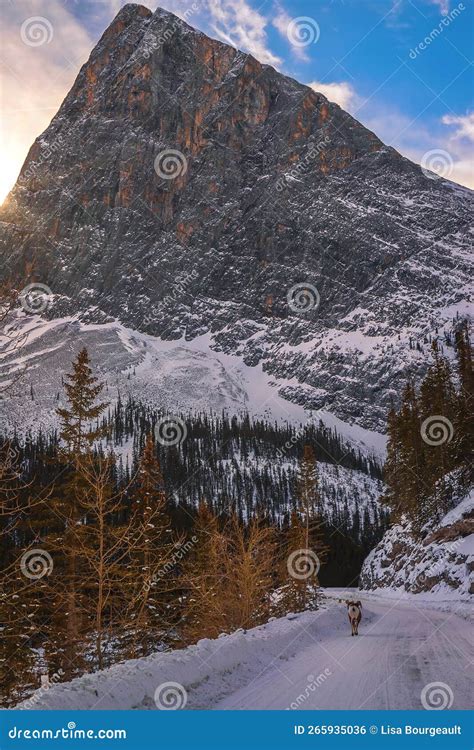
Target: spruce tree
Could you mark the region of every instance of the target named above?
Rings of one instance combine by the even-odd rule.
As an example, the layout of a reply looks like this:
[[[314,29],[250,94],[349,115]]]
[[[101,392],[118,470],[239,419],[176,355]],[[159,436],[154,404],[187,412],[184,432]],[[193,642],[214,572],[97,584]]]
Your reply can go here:
[[[399,413],[392,407],[388,416],[387,430],[388,434],[387,459],[384,469],[384,477],[387,487],[382,501],[390,507],[392,520],[398,520],[405,515],[412,523],[412,529],[416,535],[420,534],[426,523],[439,520],[451,506],[453,486],[450,476],[453,469],[462,469],[459,475],[467,485],[472,475],[471,454],[474,429],[472,414],[472,403],[474,388],[472,365],[472,354],[467,323],[463,322],[457,329],[455,337],[459,387],[457,393],[453,381],[450,363],[441,353],[437,340],[432,343],[433,363],[428,369],[417,394],[412,383],[408,382],[403,391]]]
[[[109,404],[97,402],[103,386],[92,373],[88,351],[83,347],[73,364],[73,372],[66,377],[65,389],[68,405],[56,410],[60,420],[60,438],[65,445],[61,453],[65,468],[65,482],[56,491],[48,503],[53,513],[64,519],[64,534],[60,537],[55,537],[54,544],[56,555],[55,591],[57,602],[54,608],[55,637],[50,643],[64,673],[68,679],[82,670],[85,665],[81,652],[83,647],[82,634],[87,625],[85,620],[89,604],[81,587],[83,561],[77,552],[77,534],[79,526],[84,520],[81,515],[81,501],[87,492],[83,471],[83,463],[89,455],[98,439],[105,435],[103,428],[97,426],[97,421]],[[61,577],[61,586],[59,586],[59,573]]]
[[[413,520],[417,519],[422,525],[422,512],[426,490],[425,478],[426,474],[424,462],[424,447],[420,430],[420,411],[418,398],[413,384],[409,381],[405,386],[402,396],[399,427],[401,484],[398,505],[402,513],[408,514]]]
[[[386,489],[381,498],[381,502],[390,508],[393,520],[399,520],[404,510],[402,503],[402,489],[403,475],[401,471],[401,455],[402,451],[401,440],[400,418],[392,402],[387,418],[387,451],[383,477],[385,483]]]
[[[474,375],[472,359],[472,347],[470,341],[470,331],[468,322],[464,321],[457,329],[455,335],[455,341],[457,365],[457,373],[459,381],[459,388],[456,405],[455,426],[453,450],[456,462],[463,467],[463,475],[465,482],[472,478],[474,431]]]
[[[68,381],[64,386],[68,403],[68,408],[58,408],[57,413],[60,418],[60,437],[66,446],[68,460],[75,464],[80,460],[81,456],[89,451],[97,440],[105,435],[103,427],[92,427],[93,421],[97,421],[107,407],[108,403],[97,403],[97,398],[103,389],[103,385],[92,373],[89,356],[86,348],[82,348],[73,364],[73,373],[65,375]]]
[[[419,515],[419,522],[443,515],[448,508],[449,498],[444,478],[453,467],[453,448],[451,441],[453,435],[456,412],[456,396],[448,360],[440,354],[436,339],[432,344],[433,363],[428,370],[421,385],[419,398],[420,418],[423,442],[424,490]],[[439,438],[430,439],[430,426],[439,430]]]

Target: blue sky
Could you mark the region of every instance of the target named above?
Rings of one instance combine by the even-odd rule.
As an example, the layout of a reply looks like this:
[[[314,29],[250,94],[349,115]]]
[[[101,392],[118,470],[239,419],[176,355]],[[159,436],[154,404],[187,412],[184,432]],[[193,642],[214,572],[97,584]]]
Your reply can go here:
[[[154,10],[158,4],[185,17],[191,25],[251,53],[261,60],[313,87],[339,103],[384,140],[418,163],[432,150],[441,150],[449,154],[449,164],[443,163],[444,175],[474,188],[474,177],[471,156],[474,142],[473,55],[474,2],[468,0],[291,0],[146,0],[142,4]],[[4,115],[2,152],[6,161],[5,183],[12,184],[33,139],[47,126],[95,42],[125,1],[119,0],[1,0],[3,34],[0,56]],[[46,20],[45,43],[30,46],[20,31],[31,16]]]

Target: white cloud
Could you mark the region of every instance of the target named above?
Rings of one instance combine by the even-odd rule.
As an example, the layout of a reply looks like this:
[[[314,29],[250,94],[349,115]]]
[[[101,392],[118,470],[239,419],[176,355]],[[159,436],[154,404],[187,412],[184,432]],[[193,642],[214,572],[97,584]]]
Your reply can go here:
[[[277,29],[280,34],[292,47],[292,51],[299,60],[308,61],[310,59],[305,50],[302,46],[295,44],[288,32],[289,25],[293,19],[287,12],[279,2],[274,3],[275,15],[272,20],[272,25]]]
[[[410,9],[410,4],[409,0],[391,0],[392,3],[389,11],[385,17],[385,25],[390,28],[397,29],[411,28],[412,24],[406,17],[405,11]],[[446,16],[450,13],[451,0],[423,0],[424,4],[437,7],[441,15]],[[411,2],[412,10],[416,3]],[[382,12],[385,12],[382,2]],[[418,9],[420,13],[422,9]]]
[[[448,15],[450,8],[450,0],[430,0],[432,4],[438,6],[439,9],[442,15]]]
[[[444,126],[454,126],[455,130],[448,135],[445,148],[452,157],[454,161],[454,168],[453,179],[465,185],[474,189],[474,163],[473,159],[474,127],[474,111],[464,115],[444,115],[441,121]]]
[[[449,126],[453,125],[458,127],[450,137],[454,140],[458,140],[464,138],[474,142],[474,111],[465,115],[458,116],[452,115],[445,115],[442,119],[442,123]]]
[[[453,167],[449,179],[474,190],[474,172],[472,158],[472,141],[474,141],[474,112],[463,116],[445,115],[439,122],[425,125],[419,120],[415,120],[397,110],[371,100],[367,105],[363,104],[359,110],[354,113],[357,118],[387,144],[392,146],[405,156],[416,163],[420,163],[426,153],[433,149],[440,149],[446,151],[452,159]],[[455,126],[455,131],[449,134],[443,126]]]
[[[307,85],[317,92],[323,94],[327,99],[340,105],[345,111],[353,112],[359,101],[359,98],[353,86],[348,82],[340,82],[324,83],[317,81],[313,81],[307,84]]]
[[[145,5],[155,11],[157,6],[172,13],[184,20],[191,25],[196,25],[195,21],[200,12],[205,9],[203,0],[145,0]]]
[[[437,6],[439,10],[442,15],[448,15],[450,10],[450,0],[424,0],[427,4]],[[392,0],[392,6],[390,11],[390,15],[394,14],[395,16],[401,13],[408,4],[408,0]]]
[[[256,10],[252,8],[246,0],[208,0],[211,27],[214,32],[222,41],[249,52],[263,63],[279,67],[283,61],[271,51],[268,45],[266,29],[269,21]]]

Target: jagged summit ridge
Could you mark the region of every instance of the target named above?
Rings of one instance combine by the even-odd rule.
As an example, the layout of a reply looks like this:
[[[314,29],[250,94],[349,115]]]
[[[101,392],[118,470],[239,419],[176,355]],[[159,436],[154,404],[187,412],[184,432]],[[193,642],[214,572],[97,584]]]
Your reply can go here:
[[[14,279],[45,282],[55,294],[49,316],[77,316],[92,323],[118,319],[127,327],[166,338],[192,337],[211,332],[213,348],[242,357],[247,365],[260,364],[277,379],[285,379],[284,396],[307,407],[332,409],[342,419],[381,429],[390,398],[408,373],[417,378],[427,358],[412,342],[422,347],[431,332],[450,327],[453,317],[466,313],[466,288],[470,275],[468,218],[473,196],[470,191],[426,175],[325,97],[237,50],[195,30],[174,15],[160,9],[153,13],[141,5],[125,5],[96,45],[50,126],[33,144],[16,185],[3,208],[0,258],[7,261]],[[304,293],[292,306],[291,291],[298,283],[311,292],[306,305]],[[161,163],[159,155],[171,153],[176,161]],[[165,171],[173,166],[173,180]]]

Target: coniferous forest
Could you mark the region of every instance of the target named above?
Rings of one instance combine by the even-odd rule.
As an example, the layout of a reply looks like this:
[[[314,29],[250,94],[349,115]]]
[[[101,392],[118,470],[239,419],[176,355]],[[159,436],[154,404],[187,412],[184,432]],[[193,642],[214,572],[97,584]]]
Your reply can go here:
[[[86,349],[78,354],[65,381],[63,404],[57,411],[58,431],[2,439],[0,466],[2,565],[0,666],[5,705],[12,705],[36,690],[42,673],[61,681],[158,650],[183,647],[200,639],[262,624],[271,617],[317,607],[319,585],[355,585],[363,560],[393,521],[407,515],[418,534],[427,522],[439,517],[453,505],[453,475],[464,487],[472,478],[468,469],[472,430],[472,356],[466,324],[456,331],[456,368],[452,368],[437,342],[433,343],[432,362],[418,390],[410,381],[388,415],[388,456],[383,472],[385,487],[380,505],[373,496],[374,486],[382,490],[382,467],[346,445],[338,435],[315,420],[298,427],[215,414],[182,415],[171,418],[132,400],[107,403]],[[453,431],[440,443],[438,429]]]
[[[58,432],[2,439],[1,511],[3,584],[0,601],[1,641],[0,665],[8,665],[0,679],[7,688],[7,706],[37,688],[40,674],[59,675],[62,680],[127,659],[262,623],[272,616],[316,606],[318,584],[355,584],[363,559],[387,527],[387,514],[379,509],[373,494],[380,481],[382,467],[347,446],[334,432],[311,420],[301,428],[221,415],[184,415],[171,420],[133,400],[107,405],[86,350],[80,351],[65,382],[64,406],[57,409]],[[371,488],[372,500],[366,503],[364,488]]]
[[[439,341],[432,342],[432,362],[419,388],[409,381],[405,385],[398,410],[394,405],[390,410],[387,422],[388,443],[384,474],[386,489],[381,501],[390,508],[392,520],[398,520],[405,516],[411,521],[413,529],[418,536],[426,524],[440,519],[473,482],[472,447],[474,443],[474,381],[472,361],[472,349],[467,321],[457,327],[455,334],[456,362],[454,368],[443,354]]]

